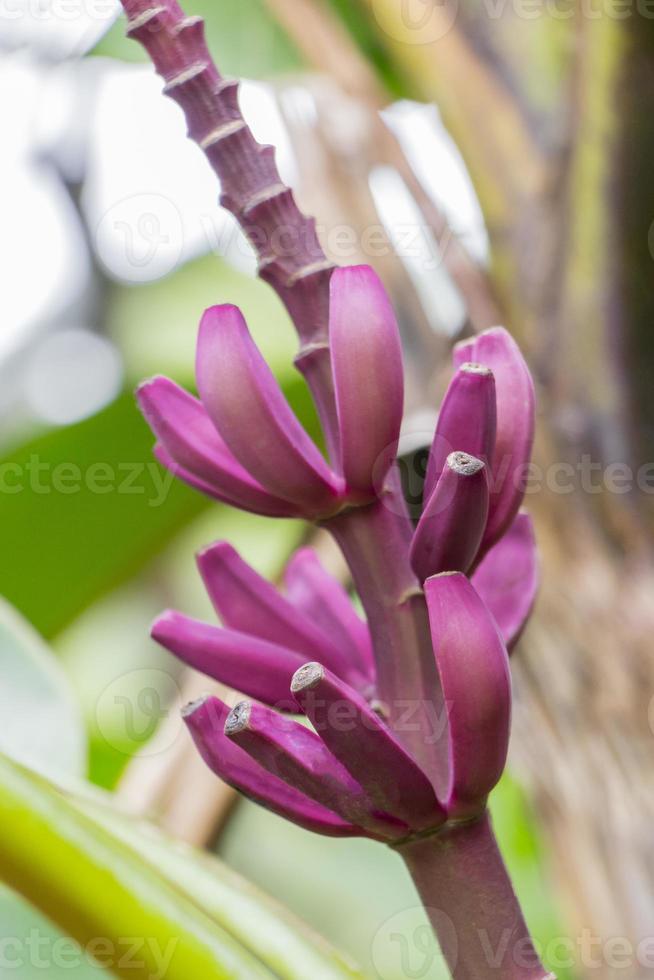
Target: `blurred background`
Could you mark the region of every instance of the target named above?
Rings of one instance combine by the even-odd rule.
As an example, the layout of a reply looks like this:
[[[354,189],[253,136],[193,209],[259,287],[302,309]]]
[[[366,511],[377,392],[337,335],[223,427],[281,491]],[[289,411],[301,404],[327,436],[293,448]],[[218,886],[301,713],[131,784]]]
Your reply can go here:
[[[648,977],[654,968],[653,749],[653,412],[654,16],[645,3],[571,0],[188,0],[186,11],[205,16],[210,47],[222,72],[242,77],[241,106],[258,139],[276,145],[279,166],[304,210],[316,216],[322,244],[334,262],[375,264],[396,302],[407,353],[407,412],[402,446],[410,473],[431,435],[454,341],[503,322],[521,342],[538,384],[538,448],[526,503],[536,518],[544,582],[536,613],[514,659],[516,706],[510,770],[492,800],[499,836],[534,935],[559,978]],[[148,640],[150,620],[166,605],[211,616],[194,564],[194,551],[218,537],[230,540],[256,568],[274,579],[307,531],[299,522],[265,520],[220,507],[170,479],[151,458],[152,438],[135,407],[133,388],[143,377],[161,372],[192,388],[196,328],[204,307],[219,302],[238,303],[303,424],[315,432],[316,420],[303,382],[292,365],[296,342],[287,314],[272,290],[256,279],[253,254],[232,218],[218,204],[218,182],[137,44],[124,38],[125,21],[113,0],[5,0],[0,13],[0,266],[2,274],[0,337],[0,592],[50,644],[65,672],[88,740],[81,763],[91,781],[184,840],[210,848],[356,958],[371,978],[444,977],[438,954],[417,942],[407,952],[392,942],[395,934],[423,935],[424,920],[405,872],[393,854],[363,841],[337,842],[310,835],[234,796],[201,768],[179,719],[178,704],[206,686]],[[0,899],[2,928],[29,931],[39,915],[7,891]],[[8,647],[1,660],[7,676],[22,669]],[[326,563],[338,570],[338,555],[318,539]]]

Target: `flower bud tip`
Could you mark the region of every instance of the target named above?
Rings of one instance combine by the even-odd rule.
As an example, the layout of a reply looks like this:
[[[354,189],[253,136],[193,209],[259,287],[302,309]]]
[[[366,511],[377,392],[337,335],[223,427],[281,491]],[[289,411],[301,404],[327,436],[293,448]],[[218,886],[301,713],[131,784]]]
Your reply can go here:
[[[224,733],[229,736],[242,732],[248,727],[251,710],[251,703],[247,701],[241,701],[231,710],[225,722]]]
[[[210,695],[206,693],[182,706],[181,712],[182,718],[186,719],[193,715],[198,710],[209,700]]]
[[[298,669],[293,676],[291,683],[291,693],[297,693],[310,689],[316,686],[321,681],[324,676],[324,668],[318,663],[314,662],[310,662]]]
[[[459,475],[464,476],[472,476],[479,472],[484,466],[483,461],[467,453],[459,451],[456,451],[448,455],[446,462],[450,469]]]
[[[469,374],[492,375],[492,370],[487,366],[474,362],[465,362],[460,366],[459,370]]]

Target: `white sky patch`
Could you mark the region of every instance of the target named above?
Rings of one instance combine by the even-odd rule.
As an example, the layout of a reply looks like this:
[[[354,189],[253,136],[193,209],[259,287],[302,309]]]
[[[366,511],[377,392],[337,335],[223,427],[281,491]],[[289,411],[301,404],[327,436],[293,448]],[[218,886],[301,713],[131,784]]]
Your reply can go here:
[[[371,190],[380,219],[397,254],[412,281],[431,326],[435,331],[455,335],[461,330],[466,318],[465,306],[444,265],[439,244],[434,238],[413,198],[402,179],[395,170],[389,167],[377,167],[371,172],[369,180]]]
[[[80,296],[88,275],[88,262],[82,237],[72,205],[58,181],[46,169],[22,159],[9,162],[5,159],[0,165],[0,207],[5,233],[0,236],[0,267],[4,270],[2,290],[2,321],[0,325],[0,358],[6,357],[19,347],[38,323],[52,320]]]
[[[444,213],[451,228],[457,233],[472,256],[480,262],[487,263],[489,256],[489,242],[482,211],[465,163],[455,143],[443,123],[438,108],[432,104],[422,104],[405,100],[391,105],[383,114],[384,121],[399,140],[414,171],[426,190]]]
[[[92,49],[115,20],[121,8],[119,0],[4,0],[1,13],[3,44],[4,49],[28,48],[49,62],[73,56],[80,56]]]
[[[109,275],[126,283],[142,283],[162,278],[190,259],[210,251],[218,252],[243,271],[255,274],[254,254],[231,215],[218,207],[219,182],[201,151],[187,138],[183,116],[177,104],[162,97],[162,83],[149,66],[107,64],[101,78],[90,140],[89,176],[85,186],[84,205],[93,242],[99,258]],[[240,106],[258,141],[276,145],[276,157],[283,179],[291,184],[297,176],[292,150],[272,89],[264,84],[246,81],[240,86]]]
[[[74,423],[93,414],[112,401],[120,393],[123,377],[122,359],[117,349],[108,339],[81,328],[72,328],[52,333],[44,337],[34,349],[26,368],[24,386],[26,399],[35,415],[43,422],[60,425]]]

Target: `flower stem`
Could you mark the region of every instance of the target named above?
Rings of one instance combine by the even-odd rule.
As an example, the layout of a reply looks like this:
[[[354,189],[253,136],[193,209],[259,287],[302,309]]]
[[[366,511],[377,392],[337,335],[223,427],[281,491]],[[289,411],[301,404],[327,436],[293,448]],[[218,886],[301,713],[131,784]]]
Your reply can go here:
[[[410,565],[408,557],[412,526],[397,475],[390,479],[380,498],[370,505],[351,509],[325,522],[344,554],[366,613],[372,636],[378,679],[377,693],[381,706],[396,734],[434,780],[437,791],[443,798],[446,794],[447,744],[446,718],[431,640],[424,594]]]
[[[488,811],[471,823],[446,826],[440,833],[396,847],[407,866],[425,907],[454,980],[555,980],[555,976],[544,968],[534,947],[494,836]]]
[[[257,254],[259,275],[275,289],[287,308],[303,345],[296,363],[314,393],[330,449],[336,446],[336,420],[329,368],[328,329],[329,281],[334,267],[319,243],[314,219],[306,217],[297,206],[292,192],[282,181],[276,165],[274,147],[258,144],[242,115],[238,102],[238,82],[221,77],[206,46],[202,17],[187,17],[176,0],[121,0],[128,18],[127,35],[143,44],[165,84],[164,93],[176,101],[185,114],[189,135],[202,149],[221,183],[221,204],[235,216]]]
[[[304,216],[297,207],[290,189],[282,183],[275,161],[274,148],[257,143],[241,114],[238,102],[238,83],[220,75],[206,46],[203,20],[199,17],[187,17],[175,0],[122,0],[128,19],[127,34],[144,46],[165,83],[164,92],[179,104],[186,117],[189,137],[199,144],[221,181],[221,203],[236,216],[258,255],[260,276],[270,282],[287,304],[304,343],[315,342],[326,338],[327,285],[332,265],[326,258],[318,240],[314,221]]]

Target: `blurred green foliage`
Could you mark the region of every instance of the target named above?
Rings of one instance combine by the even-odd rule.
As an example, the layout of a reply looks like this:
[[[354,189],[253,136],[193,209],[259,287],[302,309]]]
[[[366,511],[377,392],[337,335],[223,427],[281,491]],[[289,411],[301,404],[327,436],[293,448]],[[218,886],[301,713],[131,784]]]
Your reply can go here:
[[[301,67],[301,58],[292,43],[270,14],[264,0],[222,0],[218,3],[207,0],[189,0],[183,4],[185,12],[190,15],[201,15],[205,20],[207,41],[222,74],[243,77],[260,78]],[[119,18],[112,28],[99,43],[93,53],[127,61],[144,62],[147,58],[139,44],[125,37],[125,18]]]
[[[49,431],[6,455],[3,462],[16,468],[10,482],[21,491],[0,494],[0,522],[5,552],[12,559],[0,565],[0,591],[46,636],[52,636],[74,618],[86,605],[134,574],[180,528],[206,504],[202,498],[176,481],[163,483],[163,470],[151,460],[152,435],[137,411],[132,392],[125,392],[111,406],[78,424]]]
[[[85,951],[92,945],[98,959],[119,976],[144,980],[157,976],[169,980],[230,980],[237,977],[252,980],[338,980],[362,976],[337,953],[316,940],[307,930],[214,861],[207,863],[191,851],[159,838],[155,831],[121,816],[112,805],[82,791],[82,796],[60,789],[0,755],[0,872],[2,879],[47,915]]]
[[[412,93],[407,80],[402,75],[383,43],[379,32],[375,28],[369,15],[362,4],[348,0],[328,0],[329,4],[344,24],[364,56],[376,70],[381,80],[385,85],[390,96],[397,98],[410,97]]]
[[[12,556],[0,566],[0,591],[46,637],[54,636],[91,603],[140,572],[180,530],[208,506],[217,512],[222,508],[169,476],[152,458],[153,436],[139,413],[132,392],[128,390],[104,410],[77,424],[46,431],[4,455],[4,483],[0,497],[0,523],[5,554]],[[293,343],[287,316],[271,290],[210,257],[188,265],[164,280],[140,288],[116,287],[110,292],[109,329],[122,349],[131,386],[146,374],[167,371],[181,383],[191,386],[197,323],[204,307],[224,300],[240,304],[248,316],[253,333],[279,377],[289,402],[312,435],[319,440],[318,422],[306,385],[291,363]]]
[[[71,774],[81,778],[86,774],[87,756],[86,737],[80,707],[63,671],[40,636],[5,600],[0,599],[0,707],[3,723],[0,733],[0,750],[42,772]]]
[[[124,358],[129,381],[134,386],[144,377],[154,374],[169,374],[182,385],[193,386],[197,326],[204,310],[211,305],[228,302],[240,307],[257,344],[282,385],[292,385],[300,377],[291,364],[297,349],[297,339],[285,309],[273,290],[261,281],[238,271],[217,256],[210,254],[182,266],[164,279],[136,287],[115,285],[110,293],[106,317],[107,331],[120,348]],[[315,419],[309,400],[302,403],[302,412]],[[315,431],[315,422],[306,421],[308,425]]]

